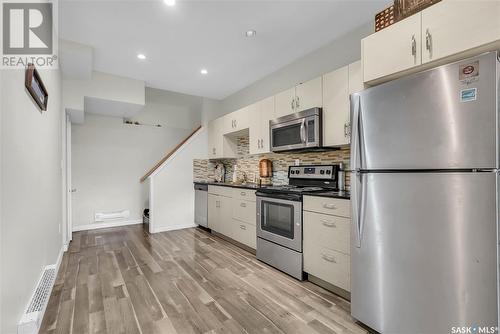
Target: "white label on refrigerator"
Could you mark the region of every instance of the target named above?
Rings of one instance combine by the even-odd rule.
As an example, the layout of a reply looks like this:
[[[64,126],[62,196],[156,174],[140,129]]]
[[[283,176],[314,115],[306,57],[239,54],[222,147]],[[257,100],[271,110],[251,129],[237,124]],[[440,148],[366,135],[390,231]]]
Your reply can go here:
[[[460,91],[460,102],[468,102],[477,100],[477,88],[467,88],[469,89],[464,89]]]

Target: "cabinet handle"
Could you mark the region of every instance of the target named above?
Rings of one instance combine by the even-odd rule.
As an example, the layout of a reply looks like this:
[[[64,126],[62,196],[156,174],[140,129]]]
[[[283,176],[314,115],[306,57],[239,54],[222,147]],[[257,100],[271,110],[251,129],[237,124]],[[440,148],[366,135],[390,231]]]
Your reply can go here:
[[[334,257],[333,256],[325,255],[327,254],[323,254],[321,255],[323,259],[329,262],[336,263],[337,263]]]
[[[336,206],[334,204],[330,204],[327,203],[323,204],[323,207],[327,209],[336,209]]]
[[[321,220],[321,221],[324,226],[329,227],[336,228],[336,224],[334,222],[324,219]]]
[[[432,34],[431,36],[430,32],[428,28],[426,31],[426,49],[429,53],[430,57],[432,57]]]
[[[260,139],[260,147],[262,150],[263,146],[263,139]]]
[[[237,127],[237,120],[234,120],[235,128]]]
[[[260,143],[260,139],[258,139],[258,148],[260,149],[261,148]]]
[[[242,203],[244,202],[240,203],[241,208],[242,207],[246,207],[246,203]]]
[[[296,108],[298,109],[300,106],[300,99],[297,95],[296,100]]]
[[[244,225],[240,225],[240,229],[245,230],[246,230],[246,226]]]
[[[295,99],[292,99],[291,106],[292,110],[295,110]]]
[[[346,122],[344,125],[344,134],[346,138],[349,138],[351,134],[351,127],[350,122]]]
[[[220,201],[216,201],[216,207],[219,208],[220,208]]]
[[[246,196],[246,192],[242,192],[244,191],[240,192],[241,197],[242,196]]]
[[[417,51],[417,47],[415,35],[412,35],[411,42],[411,55],[415,57],[416,59]]]

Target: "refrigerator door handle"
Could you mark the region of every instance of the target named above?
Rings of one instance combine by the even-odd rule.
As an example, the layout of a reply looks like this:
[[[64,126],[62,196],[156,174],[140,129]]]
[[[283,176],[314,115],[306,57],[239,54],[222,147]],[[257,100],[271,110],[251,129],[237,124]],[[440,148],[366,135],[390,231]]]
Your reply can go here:
[[[363,173],[356,171],[353,174],[353,178],[351,188],[352,215],[353,225],[355,230],[354,232],[355,238],[354,243],[355,247],[360,248],[362,239],[363,229],[364,203],[365,185]]]
[[[361,97],[359,96],[351,96],[351,124],[352,128],[351,135],[351,153],[352,151],[351,160],[351,171],[359,171],[361,166],[360,155],[361,148],[360,141],[361,143],[360,130],[360,119]]]

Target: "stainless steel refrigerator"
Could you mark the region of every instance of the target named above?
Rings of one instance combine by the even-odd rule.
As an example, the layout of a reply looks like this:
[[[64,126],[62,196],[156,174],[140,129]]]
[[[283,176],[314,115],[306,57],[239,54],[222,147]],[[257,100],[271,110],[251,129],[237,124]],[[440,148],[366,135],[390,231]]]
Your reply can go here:
[[[353,317],[381,333],[452,333],[455,327],[466,327],[490,330],[498,325],[498,234],[499,102],[500,96],[499,87],[500,67],[497,53],[487,53],[476,57],[423,72],[371,88],[351,96],[351,117],[352,127],[351,150],[351,193],[353,213],[351,259],[351,312]]]

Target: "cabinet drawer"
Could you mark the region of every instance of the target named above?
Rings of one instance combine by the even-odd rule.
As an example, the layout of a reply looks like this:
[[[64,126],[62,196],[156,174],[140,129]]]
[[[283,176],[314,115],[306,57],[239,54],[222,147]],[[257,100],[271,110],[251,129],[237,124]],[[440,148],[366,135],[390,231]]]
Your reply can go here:
[[[232,197],[235,199],[250,201],[256,202],[255,190],[238,188],[233,188],[232,191]]]
[[[252,225],[233,219],[232,224],[232,230],[231,237],[235,240],[241,243],[254,249],[256,248],[256,226]]]
[[[213,194],[228,197],[232,197],[232,192],[233,188],[229,187],[219,186],[208,185],[208,190],[209,194]]]
[[[316,244],[320,246],[346,254],[350,254],[350,219],[347,218],[304,211],[303,215],[304,221],[303,232],[304,248],[307,246]]]
[[[241,200],[233,198],[233,218],[238,220],[256,226],[256,203],[244,200]]]
[[[304,244],[304,270],[308,273],[345,290],[350,292],[350,256],[319,246],[306,247]]]
[[[327,214],[332,215],[340,216],[350,218],[351,212],[350,201],[345,199],[330,198],[324,197],[304,196],[304,210]]]

